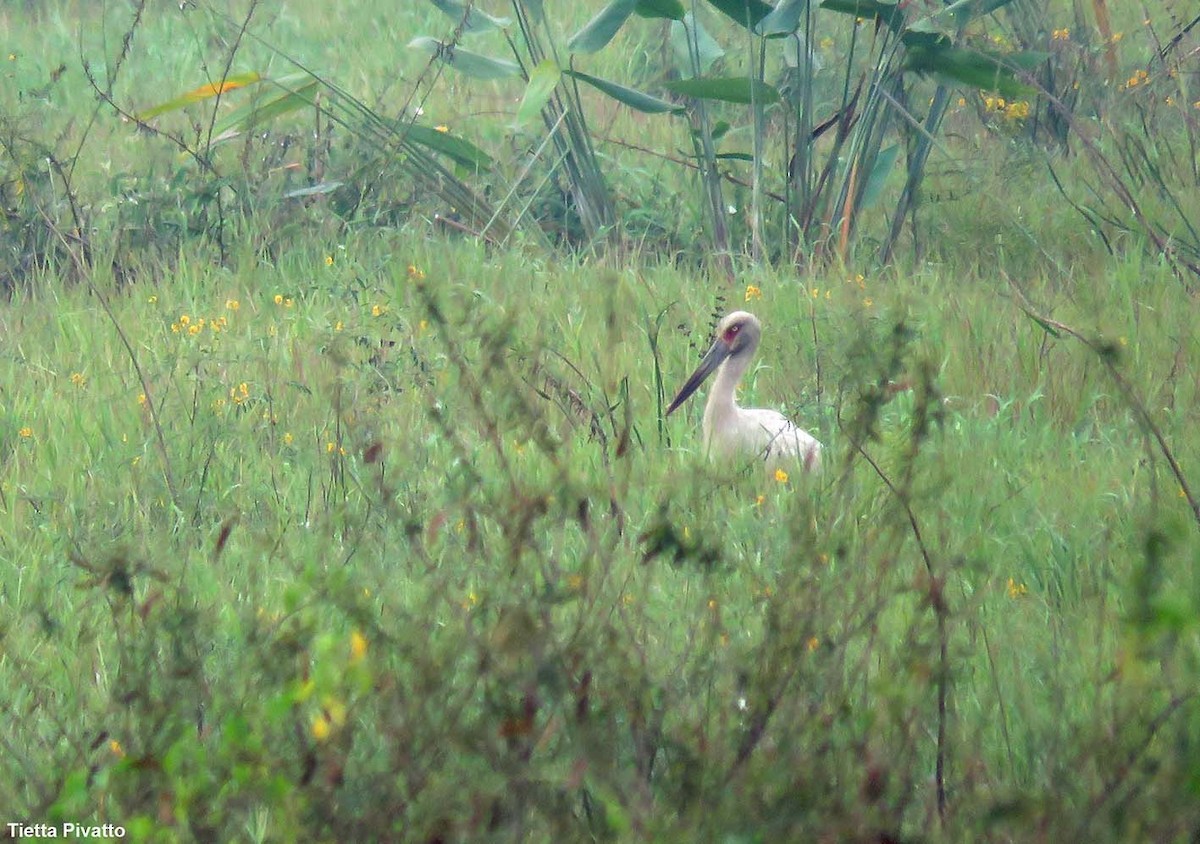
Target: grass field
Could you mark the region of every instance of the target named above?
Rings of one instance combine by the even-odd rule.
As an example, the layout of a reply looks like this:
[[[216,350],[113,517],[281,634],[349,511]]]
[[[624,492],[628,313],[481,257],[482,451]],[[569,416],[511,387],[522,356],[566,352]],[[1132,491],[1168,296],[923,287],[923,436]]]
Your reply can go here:
[[[926,255],[880,267],[864,252],[805,271],[738,260],[733,281],[697,255],[643,248],[573,253],[517,236],[500,248],[413,217],[393,225],[307,210],[242,212],[220,249],[200,233],[159,236],[143,196],[191,207],[165,187],[179,153],[106,114],[78,157],[77,190],[95,204],[94,256],[82,274],[66,260],[35,266],[0,307],[0,697],[0,822],[121,824],[135,840],[1187,841],[1200,834],[1200,535],[1184,487],[1200,464],[1200,346],[1191,283],[1133,234],[1109,253],[1013,140],[978,133],[964,110],[949,141],[963,145],[938,182],[968,194],[928,210]],[[780,408],[825,442],[825,470],[815,477],[709,464],[700,449],[700,400],[666,419],[662,410],[708,344],[714,316],[740,307],[762,317],[765,340],[740,392],[743,405]],[[5,9],[19,91],[68,61],[67,77],[45,97],[5,99],[9,186],[24,137],[69,138],[92,104],[74,42],[101,14],[67,2]],[[380,38],[400,43],[439,24],[427,8],[401,21],[372,3],[335,17],[267,3],[253,32],[327,68],[364,97],[390,83]],[[195,63],[223,54],[194,17],[148,14],[125,76],[142,108],[200,83]],[[688,237],[689,211],[665,226]]]

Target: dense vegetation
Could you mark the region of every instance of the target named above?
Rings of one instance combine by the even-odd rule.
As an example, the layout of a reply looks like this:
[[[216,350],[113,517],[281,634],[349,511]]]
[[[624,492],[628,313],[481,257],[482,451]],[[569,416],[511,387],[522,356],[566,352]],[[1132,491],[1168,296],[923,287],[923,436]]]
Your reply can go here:
[[[5,4],[5,82],[0,109],[0,669],[0,822],[119,824],[136,840],[1188,841],[1200,836],[1200,441],[1200,400],[1197,25],[1186,2],[1141,9],[1103,2],[659,1],[388,4],[46,2]],[[719,315],[744,306],[764,320],[764,345],[742,388],[744,404],[782,408],[827,444],[822,475],[708,463],[699,447],[699,406],[663,418]]]

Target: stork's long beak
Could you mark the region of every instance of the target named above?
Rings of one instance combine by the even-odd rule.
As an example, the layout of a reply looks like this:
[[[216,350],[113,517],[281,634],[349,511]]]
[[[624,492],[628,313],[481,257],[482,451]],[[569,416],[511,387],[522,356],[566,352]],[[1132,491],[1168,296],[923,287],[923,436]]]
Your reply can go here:
[[[697,368],[682,387],[667,409],[666,414],[669,415],[686,401],[731,353],[730,346],[719,338],[712,345]]]

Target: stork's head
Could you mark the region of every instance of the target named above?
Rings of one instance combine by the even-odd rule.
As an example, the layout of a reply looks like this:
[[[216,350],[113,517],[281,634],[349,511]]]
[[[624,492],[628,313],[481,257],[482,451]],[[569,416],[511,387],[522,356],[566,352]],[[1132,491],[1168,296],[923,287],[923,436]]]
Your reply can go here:
[[[755,316],[745,311],[736,311],[729,314],[718,323],[713,343],[696,370],[685,383],[667,409],[667,416],[686,401],[712,373],[731,357],[749,359],[757,347],[761,333],[761,324]]]

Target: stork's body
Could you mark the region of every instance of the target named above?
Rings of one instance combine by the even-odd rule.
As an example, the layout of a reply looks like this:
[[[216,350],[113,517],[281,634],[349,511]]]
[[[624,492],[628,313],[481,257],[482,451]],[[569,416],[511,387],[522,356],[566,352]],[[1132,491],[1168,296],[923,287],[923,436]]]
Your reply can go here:
[[[822,446],[814,437],[774,410],[739,407],[735,400],[735,391],[757,348],[761,334],[761,325],[755,316],[739,310],[728,315],[718,324],[713,344],[694,373],[683,386],[667,410],[668,415],[685,402],[715,370],[716,377],[707,400],[703,421],[705,449],[711,457],[728,459],[740,456],[763,460],[772,469],[794,463],[811,472],[819,469]]]

